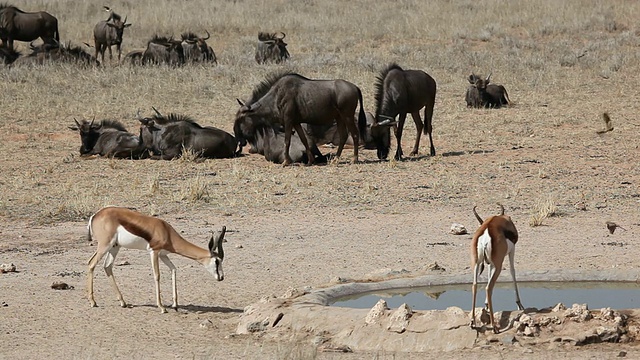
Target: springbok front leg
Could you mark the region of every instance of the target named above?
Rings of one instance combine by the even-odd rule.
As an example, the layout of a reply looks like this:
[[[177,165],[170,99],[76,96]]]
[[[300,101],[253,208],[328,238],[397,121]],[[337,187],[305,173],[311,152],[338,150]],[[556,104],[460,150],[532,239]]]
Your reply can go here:
[[[160,280],[159,261],[158,263],[159,256],[159,252],[154,250],[150,252],[151,259],[154,276],[155,283],[156,287],[156,302],[158,307],[161,311],[161,313],[167,313],[166,309],[163,305],[161,300],[160,289]]]
[[[173,300],[171,307],[177,311],[178,307],[178,298],[177,291],[176,276],[177,270],[175,266],[171,261],[166,254],[159,254],[159,257],[161,261],[171,269],[172,280]]]
[[[410,156],[414,156],[418,154],[420,141],[422,132],[423,132],[424,126],[424,125],[421,118],[420,117],[419,111],[415,111],[417,112],[411,113],[411,114],[415,124],[417,133],[415,142],[414,147],[411,153],[410,152]]]
[[[124,300],[121,292],[118,287],[113,274],[113,268],[116,257],[119,251],[120,247],[116,245],[111,248],[106,255],[104,263],[104,268],[105,272],[117,295],[121,307],[125,307],[127,306]]]

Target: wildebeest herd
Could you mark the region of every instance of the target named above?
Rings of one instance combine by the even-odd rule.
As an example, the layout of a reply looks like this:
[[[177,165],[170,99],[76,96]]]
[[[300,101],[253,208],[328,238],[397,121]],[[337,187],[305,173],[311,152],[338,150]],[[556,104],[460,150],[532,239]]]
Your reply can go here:
[[[267,160],[286,165],[297,162],[310,164],[327,162],[327,156],[321,153],[319,146],[329,144],[337,145],[336,157],[340,157],[345,145],[353,147],[353,160],[358,161],[358,148],[376,149],[378,159],[387,159],[391,146],[391,129],[395,130],[396,146],[394,160],[403,159],[401,140],[407,113],[412,115],[417,132],[411,156],[417,156],[422,133],[429,136],[431,157],[436,154],[432,136],[432,123],[436,94],[436,80],[422,70],[405,69],[394,63],[379,71],[375,84],[375,110],[373,114],[364,110],[362,91],[358,86],[345,80],[313,80],[296,73],[283,71],[269,76],[255,88],[250,96],[240,103],[233,126],[233,135],[216,128],[199,125],[197,121],[185,115],[171,113],[165,116],[155,109],[152,117],[138,117],[140,128],[138,134],[129,133],[120,122],[113,120],[76,120],[71,129],[79,132],[82,144],[80,154],[133,159],[175,159],[187,151],[204,158],[228,158],[240,155],[244,146],[250,144],[250,153],[262,154]],[[0,59],[5,65],[38,64],[49,62],[64,62],[95,66],[105,62],[105,51],[109,51],[109,62],[113,61],[112,46],[116,47],[118,62],[140,65],[164,64],[178,66],[188,63],[217,63],[216,53],[207,43],[211,33],[202,36],[190,31],[182,33],[180,39],[154,34],[143,49],[132,50],[122,58],[121,54],[124,32],[132,24],[109,7],[103,6],[109,16],[95,25],[93,31],[95,56],[80,47],[61,42],[57,18],[46,12],[25,12],[11,5],[0,4]],[[468,107],[498,108],[510,103],[505,86],[490,83],[491,74],[485,78],[471,73],[465,98]],[[254,61],[258,63],[282,63],[291,58],[282,32],[271,33],[259,32]],[[14,41],[30,42],[31,53],[23,56],[14,50]],[[42,39],[42,45],[33,45],[36,39]]]

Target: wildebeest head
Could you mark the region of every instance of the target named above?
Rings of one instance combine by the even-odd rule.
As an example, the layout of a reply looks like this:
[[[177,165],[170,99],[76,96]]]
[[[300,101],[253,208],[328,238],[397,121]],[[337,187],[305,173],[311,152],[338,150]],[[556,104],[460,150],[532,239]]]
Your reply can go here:
[[[185,59],[188,62],[212,62],[216,64],[217,60],[212,48],[206,42],[210,37],[209,31],[206,31],[206,37],[200,37],[192,32],[188,32],[181,34],[182,43]]]
[[[474,86],[481,92],[486,91],[486,89],[490,82],[491,73],[488,75],[486,79],[482,79],[482,77],[472,73],[468,78],[469,83]]]
[[[110,14],[109,18],[105,21],[107,21],[106,25],[114,30],[116,35],[112,42],[114,45],[122,43],[123,33],[125,28],[129,27],[133,24],[127,23],[127,19],[126,15],[124,21],[122,20],[120,15],[116,14],[113,10],[106,6],[104,6],[105,10],[109,12]]]
[[[286,36],[283,32],[277,33],[268,33],[260,32],[257,37],[259,41],[256,50],[255,58],[256,62],[260,64],[272,62],[275,63],[280,63],[286,61],[290,56],[290,55],[287,49],[287,44],[283,40]]]
[[[103,126],[102,122],[95,124],[95,117],[91,122],[84,120],[80,123],[75,117],[74,119],[76,126],[69,126],[69,130],[78,131],[81,139],[80,155],[88,154],[95,146],[100,136],[100,132]]]

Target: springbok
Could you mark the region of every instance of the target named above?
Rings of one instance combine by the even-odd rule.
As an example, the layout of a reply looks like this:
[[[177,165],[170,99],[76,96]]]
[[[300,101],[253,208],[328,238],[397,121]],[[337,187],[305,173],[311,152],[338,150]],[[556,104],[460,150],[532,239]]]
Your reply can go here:
[[[171,269],[172,278],[173,302],[171,307],[177,310],[178,305],[176,279],[176,268],[167,255],[171,253],[176,253],[200,263],[220,282],[224,279],[222,264],[224,256],[222,244],[226,230],[225,226],[211,237],[207,250],[191,243],[178,234],[175,229],[163,220],[145,215],[122,207],[104,207],[89,218],[87,239],[97,241],[97,249],[88,262],[88,296],[91,307],[96,307],[93,289],[93,275],[94,269],[103,256],[108,253],[104,263],[105,272],[117,294],[121,307],[127,307],[123,297],[115,281],[112,270],[116,256],[122,247],[131,249],[146,250],[150,253],[156,288],[156,297],[157,305],[163,314],[167,312],[166,308],[162,305],[160,294],[160,276],[158,258]]]
[[[483,221],[476,211],[476,206],[473,207],[473,212],[480,225],[473,237],[471,248],[471,254],[473,273],[471,323],[471,327],[476,328],[475,324],[476,320],[475,315],[476,296],[478,276],[483,272],[485,263],[489,266],[488,281],[486,288],[486,293],[485,308],[489,310],[490,320],[494,333],[498,333],[500,327],[495,323],[492,302],[492,293],[496,282],[501,272],[504,259],[508,254],[510,269],[516,296],[516,303],[519,310],[524,310],[520,298],[517,285],[514,264],[514,259],[515,245],[518,239],[518,233],[516,228],[510,217],[504,214],[504,206],[499,204],[501,210],[501,214],[497,216],[493,216]]]

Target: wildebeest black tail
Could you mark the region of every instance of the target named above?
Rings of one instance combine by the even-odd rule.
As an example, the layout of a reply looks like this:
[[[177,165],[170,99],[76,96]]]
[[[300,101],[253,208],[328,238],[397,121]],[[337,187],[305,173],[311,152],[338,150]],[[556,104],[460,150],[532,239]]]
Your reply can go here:
[[[367,128],[366,120],[366,116],[365,111],[363,105],[363,97],[360,89],[358,87],[359,104],[360,108],[358,118],[358,125],[359,135],[362,142],[364,143],[364,141],[366,133],[366,126]]]

